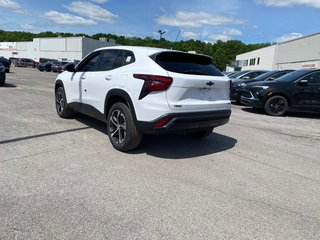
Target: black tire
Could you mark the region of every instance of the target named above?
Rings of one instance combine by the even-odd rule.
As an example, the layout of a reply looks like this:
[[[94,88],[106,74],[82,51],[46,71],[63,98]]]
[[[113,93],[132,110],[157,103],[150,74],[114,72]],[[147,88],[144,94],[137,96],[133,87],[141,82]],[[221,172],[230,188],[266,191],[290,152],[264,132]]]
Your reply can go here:
[[[277,95],[269,98],[266,102],[264,108],[266,114],[273,116],[281,116],[285,114],[288,108],[288,102],[286,98],[282,96],[278,95]]]
[[[55,93],[55,103],[57,114],[62,118],[67,118],[73,115],[74,114],[72,110],[67,106],[67,102],[64,89],[63,87],[58,87]]]
[[[5,82],[5,80],[0,80],[0,86],[4,86]]]
[[[138,132],[134,122],[132,114],[130,110],[124,103],[118,102],[113,105],[110,109],[107,116],[107,131],[110,141],[114,148],[118,150],[123,152],[127,151],[132,150],[138,147],[140,143],[142,138],[142,134]]]
[[[212,127],[208,128],[198,131],[192,132],[187,133],[187,137],[188,136],[195,139],[199,139],[209,136],[212,132],[214,128]]]

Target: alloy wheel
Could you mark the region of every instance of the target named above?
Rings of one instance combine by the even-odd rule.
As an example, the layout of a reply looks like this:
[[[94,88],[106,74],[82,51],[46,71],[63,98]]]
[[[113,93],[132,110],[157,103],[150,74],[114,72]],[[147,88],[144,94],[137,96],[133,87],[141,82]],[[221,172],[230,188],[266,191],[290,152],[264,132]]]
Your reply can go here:
[[[124,141],[126,137],[127,133],[127,127],[126,118],[124,114],[124,113],[119,110],[114,110],[111,114],[111,116],[109,122],[109,127],[110,135],[113,141],[117,144],[122,144]]]
[[[62,92],[61,91],[57,91],[56,96],[56,108],[58,113],[62,113],[64,109],[64,97]]]

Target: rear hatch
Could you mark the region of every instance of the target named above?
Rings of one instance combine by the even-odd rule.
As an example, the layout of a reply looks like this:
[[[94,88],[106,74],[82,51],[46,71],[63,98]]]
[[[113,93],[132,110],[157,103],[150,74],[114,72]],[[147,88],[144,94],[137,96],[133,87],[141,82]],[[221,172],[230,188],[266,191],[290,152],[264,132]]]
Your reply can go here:
[[[166,92],[166,96],[169,107],[173,110],[189,111],[220,110],[230,108],[230,99],[229,92],[230,82],[229,78],[224,75],[216,68],[212,64],[211,58],[207,56],[173,51],[166,52],[162,52],[150,57],[164,69],[168,71],[168,76],[173,78],[173,82]]]

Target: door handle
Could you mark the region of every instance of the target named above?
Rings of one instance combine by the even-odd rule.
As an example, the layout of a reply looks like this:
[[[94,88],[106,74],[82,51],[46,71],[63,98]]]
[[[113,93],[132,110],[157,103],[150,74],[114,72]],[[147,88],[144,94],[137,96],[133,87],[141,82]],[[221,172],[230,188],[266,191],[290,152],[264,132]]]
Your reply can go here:
[[[84,80],[86,79],[86,76],[81,76],[81,79]]]
[[[108,81],[112,79],[112,75],[109,75],[105,77],[105,80],[109,80]]]

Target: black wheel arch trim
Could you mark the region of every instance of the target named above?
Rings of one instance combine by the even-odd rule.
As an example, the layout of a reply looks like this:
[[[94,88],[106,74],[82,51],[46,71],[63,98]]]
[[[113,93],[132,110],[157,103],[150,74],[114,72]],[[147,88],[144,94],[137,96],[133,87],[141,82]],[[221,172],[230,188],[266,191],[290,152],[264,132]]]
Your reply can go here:
[[[63,80],[56,80],[55,83],[55,92],[57,90],[59,86],[62,86],[64,89],[64,85],[62,81]]]
[[[134,121],[136,122],[137,120],[135,110],[132,99],[131,98],[127,92],[121,89],[111,89],[107,94],[105,100],[105,105],[104,107],[105,115],[107,115],[110,108],[111,108],[112,104],[109,103],[109,100],[113,97],[119,97],[123,98],[126,102],[133,116]]]
[[[269,92],[269,93],[264,96],[266,96],[265,99],[263,106],[264,105],[266,104],[267,100],[274,96],[281,96],[285,98],[288,102],[288,106],[289,108],[291,101],[292,103],[292,97],[288,94],[287,94],[284,92],[275,92],[271,91]],[[270,94],[270,93],[270,92],[273,93],[269,96],[267,95]]]

